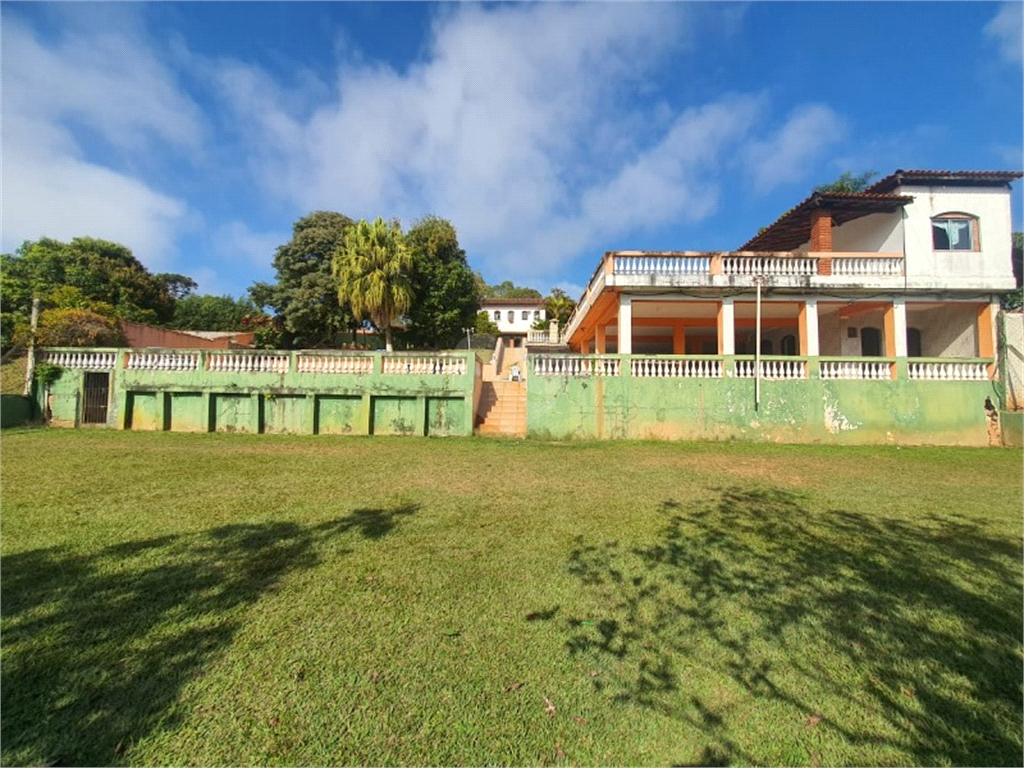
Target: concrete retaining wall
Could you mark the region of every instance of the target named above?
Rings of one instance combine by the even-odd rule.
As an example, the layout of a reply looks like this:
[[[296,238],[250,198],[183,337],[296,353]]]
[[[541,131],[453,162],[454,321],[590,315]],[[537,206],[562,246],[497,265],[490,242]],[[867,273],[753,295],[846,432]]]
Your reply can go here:
[[[30,398],[19,395],[0,395],[0,428],[6,428],[23,426],[33,421],[33,404]]]

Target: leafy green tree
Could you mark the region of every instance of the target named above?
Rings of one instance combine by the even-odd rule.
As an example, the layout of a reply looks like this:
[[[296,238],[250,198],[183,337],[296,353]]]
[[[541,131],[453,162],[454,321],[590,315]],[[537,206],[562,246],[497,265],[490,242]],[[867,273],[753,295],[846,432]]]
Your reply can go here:
[[[26,242],[13,253],[0,256],[0,302],[2,306],[3,346],[8,347],[12,340],[10,330],[22,323],[27,323],[33,297],[39,298],[45,308],[74,308],[111,314],[119,318],[148,323],[164,323],[173,315],[176,291],[186,290],[191,280],[181,275],[153,275],[135,258],[130,249],[120,244],[89,237],[78,237],[67,243],[49,238]]]
[[[813,191],[821,193],[855,193],[864,191],[878,174],[874,171],[868,171],[856,176],[850,171],[845,171],[834,182],[816,187]]]
[[[515,286],[513,282],[507,280],[495,286],[486,286],[485,298],[532,298],[539,299],[543,298],[542,294],[538,291],[531,288],[519,286]]]
[[[409,275],[414,263],[398,222],[387,223],[378,217],[372,224],[362,220],[346,232],[343,245],[336,251],[333,262],[333,273],[338,282],[338,299],[340,304],[348,304],[356,318],[370,318],[377,328],[384,331],[386,351],[393,352],[391,325],[394,320],[410,310],[413,298],[413,288]]]
[[[359,324],[346,305],[338,300],[337,282],[332,273],[333,254],[343,245],[346,231],[353,226],[352,220],[343,214],[318,210],[294,222],[291,240],[277,248],[273,261],[276,277],[276,283],[259,282],[250,287],[249,296],[258,307],[271,309],[279,319],[282,330],[279,343],[288,347],[311,347],[338,346],[344,332],[351,331],[353,343]]]
[[[474,274],[467,264],[465,252],[459,246],[455,228],[446,220],[433,216],[427,216],[413,224],[405,238],[412,261],[410,279],[413,295],[407,318],[408,322],[404,337],[413,347],[449,348],[458,342],[464,333],[462,329],[473,325],[479,305]]]
[[[500,330],[491,318],[489,312],[482,311],[477,314],[473,327],[476,334],[484,334],[496,336],[500,334]]]
[[[569,297],[563,290],[554,287],[549,296],[545,298],[545,308],[548,316],[548,320],[557,319],[561,328],[564,328],[576,306],[576,302]]]
[[[84,309],[62,308],[46,310],[40,313],[37,334],[37,343],[44,346],[89,347],[122,346],[124,340],[116,319]]]
[[[230,296],[190,295],[176,301],[174,317],[169,327],[186,330],[231,331],[241,331],[246,329],[249,318],[266,315],[249,299],[236,299]]]

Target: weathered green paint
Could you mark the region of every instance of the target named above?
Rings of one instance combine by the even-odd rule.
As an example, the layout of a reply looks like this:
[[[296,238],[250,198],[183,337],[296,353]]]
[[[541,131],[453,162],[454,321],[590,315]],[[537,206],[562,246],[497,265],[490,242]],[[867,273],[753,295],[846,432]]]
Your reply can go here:
[[[985,399],[993,394],[991,381],[837,380],[808,379],[761,382],[761,404],[755,408],[755,384],[752,379],[722,378],[563,377],[530,375],[528,390],[527,431],[529,436],[559,438],[739,439],[786,442],[987,444]],[[621,370],[630,368],[624,359]]]
[[[29,423],[33,420],[33,402],[31,398],[20,395],[0,395],[0,428],[6,428],[22,426]]]
[[[382,374],[383,354],[365,353],[372,361],[373,373],[359,374],[298,373],[293,352],[288,373],[222,372],[206,370],[206,353],[200,352],[199,371],[155,371],[127,369],[126,350],[95,350],[117,352],[116,366],[111,372],[111,402],[108,412],[108,426],[125,429],[148,430],[293,433],[302,434],[472,434],[472,406],[477,366],[473,351],[447,356],[465,359],[466,375],[434,375]],[[68,369],[51,385],[51,423],[57,426],[78,426],[85,373]],[[165,350],[179,354],[188,350]]]
[[[1014,447],[1024,447],[1024,412],[1020,411],[1002,411],[1000,414],[1000,427],[1003,446]]]

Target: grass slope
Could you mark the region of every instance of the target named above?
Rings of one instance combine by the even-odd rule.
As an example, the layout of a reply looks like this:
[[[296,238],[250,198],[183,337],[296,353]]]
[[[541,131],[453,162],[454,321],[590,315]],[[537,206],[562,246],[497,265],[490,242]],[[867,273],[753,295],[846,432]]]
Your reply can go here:
[[[27,362],[27,356],[22,356],[0,365],[0,394],[7,394],[22,395],[24,388],[24,381]]]
[[[38,431],[6,432],[2,452],[2,760],[3,764],[410,764],[835,764],[1020,765],[1022,745],[1022,451],[705,444],[582,443],[154,434]]]

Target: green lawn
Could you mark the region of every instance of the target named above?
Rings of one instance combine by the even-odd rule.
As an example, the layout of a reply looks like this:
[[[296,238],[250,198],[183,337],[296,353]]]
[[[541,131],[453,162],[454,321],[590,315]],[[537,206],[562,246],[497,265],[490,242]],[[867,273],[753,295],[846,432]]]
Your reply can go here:
[[[305,765],[532,764],[712,765],[743,764],[1021,765],[1022,754],[1022,451],[1001,449],[847,448],[714,443],[546,443],[506,441],[153,434],[25,429],[2,437],[2,667],[2,764],[301,764]]]

